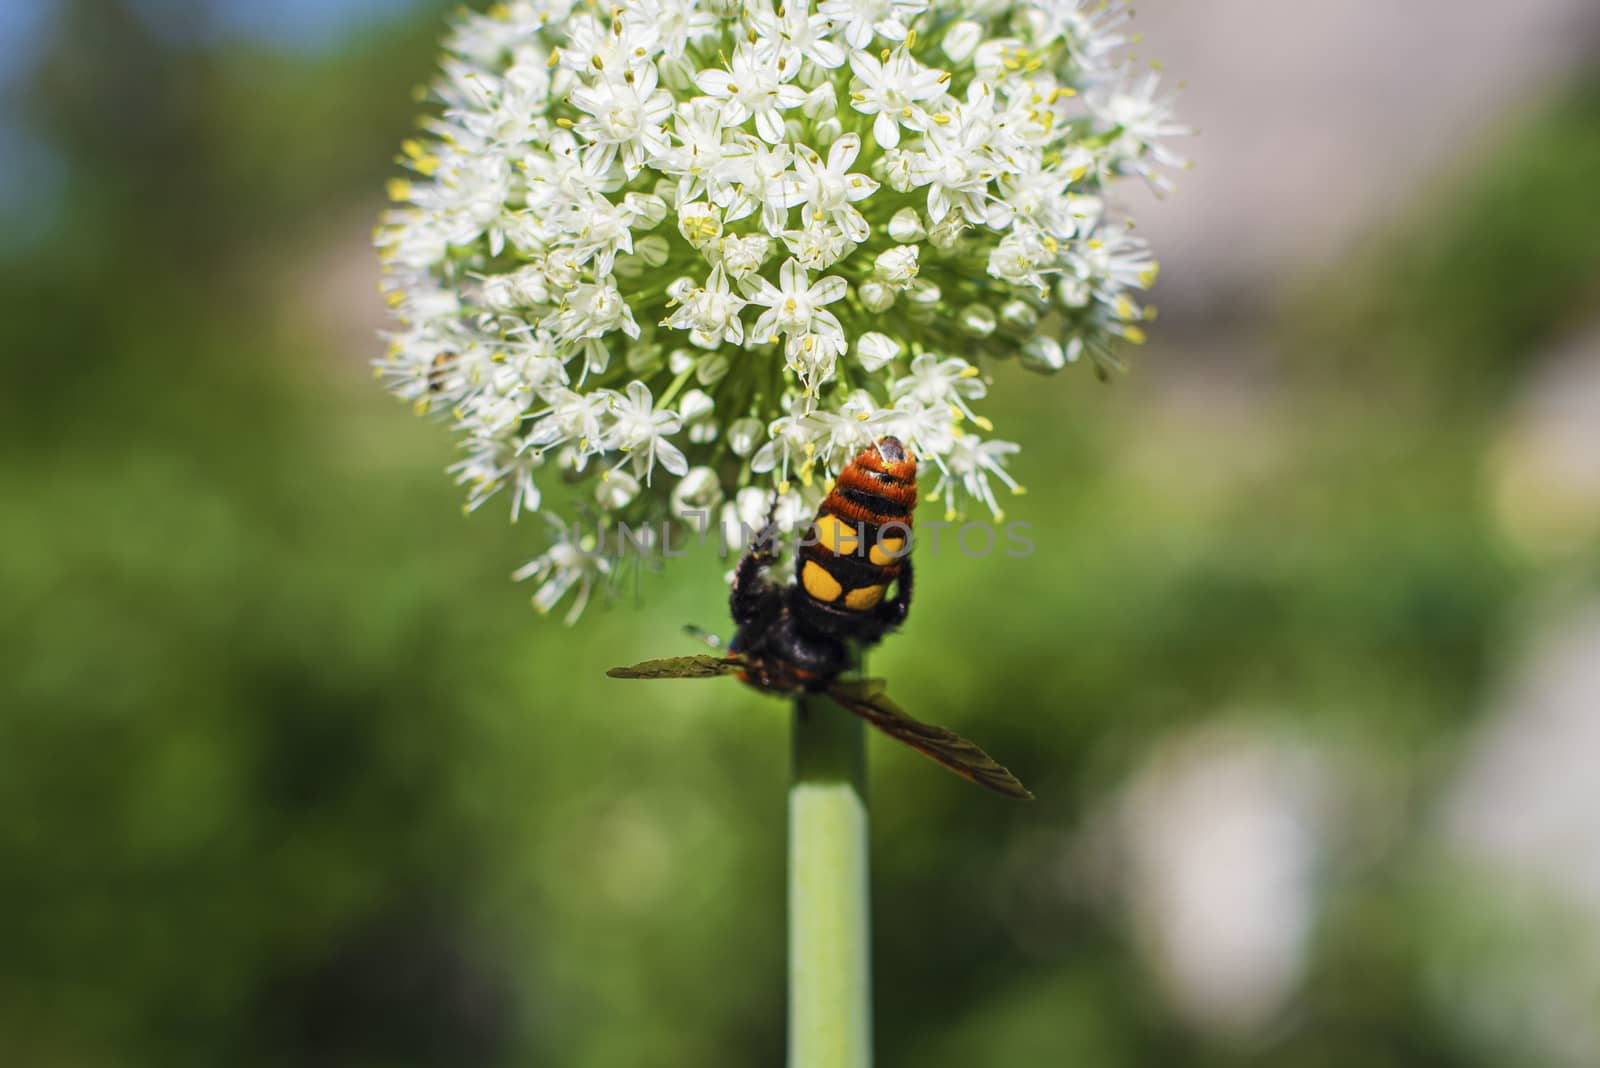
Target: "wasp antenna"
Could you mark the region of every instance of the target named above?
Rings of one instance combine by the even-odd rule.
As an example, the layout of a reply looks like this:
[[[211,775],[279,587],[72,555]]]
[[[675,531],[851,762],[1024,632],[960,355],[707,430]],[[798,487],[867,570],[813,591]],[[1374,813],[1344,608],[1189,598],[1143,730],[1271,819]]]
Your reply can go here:
[[[781,497],[777,490],[773,490],[772,496],[763,533],[770,534],[775,530],[777,521],[777,513]]]
[[[764,524],[753,540],[749,550],[767,558],[776,559],[781,532],[778,525],[777,513],[781,495],[774,490],[768,513]]]
[[[724,648],[724,644],[720,636],[693,624],[686,624],[684,629],[687,634],[714,650],[720,650]]]

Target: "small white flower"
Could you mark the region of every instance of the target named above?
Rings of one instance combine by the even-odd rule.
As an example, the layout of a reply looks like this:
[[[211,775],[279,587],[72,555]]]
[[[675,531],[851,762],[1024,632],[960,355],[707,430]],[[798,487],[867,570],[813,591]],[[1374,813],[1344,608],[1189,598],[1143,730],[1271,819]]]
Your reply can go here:
[[[1059,341],[1047,335],[1039,335],[1030,339],[1024,344],[1021,355],[1024,365],[1037,372],[1044,373],[1054,373],[1076,359],[1076,351],[1070,354],[1065,351]]]
[[[719,247],[721,256],[720,265],[729,277],[735,280],[745,279],[760,268],[769,256],[771,245],[771,240],[762,234],[741,236],[728,236],[723,238]]]
[[[948,410],[942,407],[921,404],[915,397],[908,396],[900,398],[891,408],[880,413],[878,423],[882,433],[895,436],[908,445],[919,455],[937,459],[950,451],[953,446],[955,424]]]
[[[1130,40],[1117,31],[1132,15],[1120,0],[1034,0],[1033,8],[1026,17],[1031,29],[1035,47],[1047,47],[1058,40],[1064,43],[1072,60],[1085,72],[1096,72],[1104,67],[1107,57]]]
[[[832,82],[824,82],[808,93],[801,110],[806,118],[818,123],[833,119],[837,113],[837,90]]]
[[[1021,447],[1010,442],[996,440],[982,441],[974,435],[967,434],[956,438],[949,453],[945,458],[947,480],[955,480],[969,496],[983,503],[990,511],[996,522],[1003,521],[1004,511],[998,506],[989,478],[994,476],[1015,493],[1022,490],[1002,465],[1004,458],[1019,451]],[[943,479],[940,486],[940,494],[948,496]]]
[[[771,147],[756,139],[744,137],[733,141],[715,175],[718,186],[713,198],[725,209],[727,222],[735,222],[757,212],[762,225],[770,233],[776,234],[783,229],[789,209],[802,203],[805,195],[791,166],[793,152],[787,145]]]
[[[970,58],[982,39],[983,28],[980,23],[968,19],[957,22],[946,31],[942,46],[942,50],[947,58],[960,64]]]
[[[870,394],[858,390],[849,395],[841,405],[838,412],[814,412],[811,417],[820,432],[816,450],[817,459],[830,469],[840,467],[880,436],[873,418],[877,412],[877,406]]]
[[[818,219],[797,229],[784,231],[782,235],[785,246],[800,264],[810,270],[825,270],[849,254],[856,245],[845,233],[830,222]]]
[[[512,574],[514,581],[533,579],[541,583],[532,598],[535,609],[545,615],[576,587],[577,595],[565,621],[570,625],[576,622],[586,606],[596,580],[610,573],[611,564],[592,543],[586,548],[579,544],[576,531],[553,519],[553,543],[548,550]]]
[[[648,485],[657,462],[667,473],[682,476],[689,467],[681,450],[667,439],[681,428],[681,418],[670,410],[654,409],[651,392],[643,383],[635,381],[627,384],[625,395],[612,395],[611,402],[612,425],[607,443],[628,454],[635,474],[643,477]]]
[[[722,266],[714,267],[706,285],[686,295],[681,306],[667,321],[667,325],[680,330],[688,330],[691,342],[701,347],[714,350],[724,342],[736,345],[742,344],[744,337],[743,323],[738,314],[747,301],[731,291]]]
[[[1189,135],[1188,127],[1173,121],[1176,104],[1175,95],[1159,96],[1159,74],[1152,72],[1131,84],[1122,82],[1110,88],[1099,88],[1087,95],[1088,102],[1101,128],[1117,135],[1104,150],[1110,166],[1141,175],[1159,192],[1169,191],[1172,183],[1157,169],[1182,167],[1186,161],[1167,146],[1168,139]]]
[[[691,201],[702,194],[717,173],[732,146],[728,141],[722,118],[723,109],[716,101],[706,98],[697,98],[680,107],[674,114],[672,132],[677,144],[661,154],[655,164],[662,173],[679,179],[676,191],[677,200],[681,203]]]
[[[769,63],[753,47],[741,46],[734,53],[728,70],[706,69],[697,76],[696,83],[704,93],[723,101],[721,115],[724,125],[737,126],[752,118],[758,133],[767,142],[777,145],[783,138],[782,111],[799,106],[805,101],[805,91],[791,84],[799,65],[785,62],[781,55]]]
[[[780,493],[786,492],[791,470],[804,471],[807,478],[813,464],[818,441],[825,435],[825,429],[809,414],[791,414],[774,421],[768,430],[770,440],[755,453],[750,462],[751,470],[758,473],[777,472],[779,479],[778,488]]]
[[[639,337],[639,328],[633,317],[632,310],[622,298],[614,282],[608,281],[602,285],[584,283],[574,287],[564,300],[562,308],[550,317],[550,326],[559,337],[569,341],[600,337],[614,330],[620,330],[630,337]]]
[[[781,267],[779,284],[775,285],[759,277],[750,293],[750,303],[766,308],[757,319],[752,332],[755,341],[776,341],[780,335],[796,343],[808,337],[817,337],[841,354],[845,345],[842,324],[825,306],[840,300],[847,292],[847,284],[842,277],[828,276],[810,284],[807,272],[796,259],[790,259]]]
[[[898,294],[910,288],[915,281],[918,271],[918,250],[917,246],[901,245],[884,250],[875,261],[871,278],[859,287],[859,298],[870,312],[881,313],[892,307]]]
[[[928,5],[924,0],[822,0],[817,9],[843,36],[852,49],[865,49],[872,41],[875,34],[896,42],[905,40],[910,22],[919,13],[927,9]]]
[[[832,25],[824,12],[809,12],[809,3],[778,0],[776,8],[768,1],[751,4],[750,20],[771,62],[783,61],[787,67],[798,67],[802,60],[809,60],[821,68],[830,70],[842,66],[845,61],[845,50],[828,36]]]
[[[694,0],[635,0],[622,8],[623,25],[640,35],[653,37],[662,54],[670,58],[681,57],[690,46],[716,34],[719,28],[716,15]]]
[[[809,222],[818,218],[829,220],[854,242],[859,243],[867,240],[870,231],[865,219],[853,204],[868,197],[878,189],[878,182],[863,174],[847,172],[860,152],[860,138],[852,133],[841,138],[830,147],[826,163],[814,152],[801,152],[797,167],[805,219]]]
[[[1047,288],[1045,273],[1056,261],[1060,247],[1053,251],[1044,235],[1030,228],[1013,230],[1006,234],[990,253],[987,268],[990,275],[1005,282],[1042,291]]]
[[[680,205],[677,212],[679,232],[693,248],[703,249],[713,244],[722,235],[723,225],[721,214],[715,206],[702,200]]]
[[[592,85],[574,88],[568,100],[587,116],[575,126],[576,131],[589,140],[591,146],[585,153],[585,164],[596,173],[604,173],[620,150],[625,171],[630,178],[638,173],[649,156],[662,154],[670,147],[664,124],[674,108],[671,94],[658,88],[657,74],[653,63],[628,70],[629,78],[601,78]]]
[[[929,353],[922,353],[913,358],[908,376],[894,382],[890,395],[897,401],[908,398],[928,407],[948,406],[987,429],[987,421],[974,416],[967,404],[968,400],[981,399],[988,391],[976,368],[956,356],[941,360]]]
[[[902,245],[887,249],[878,255],[874,264],[874,274],[877,279],[894,288],[903,290],[909,287],[918,274],[918,247],[914,245]]]
[[[939,71],[922,66],[902,48],[893,52],[886,61],[865,52],[852,53],[849,63],[857,81],[851,92],[852,107],[859,113],[876,116],[872,130],[877,143],[885,149],[899,145],[901,124],[915,130],[925,129],[929,118],[920,103],[939,97],[943,92],[943,75]]]

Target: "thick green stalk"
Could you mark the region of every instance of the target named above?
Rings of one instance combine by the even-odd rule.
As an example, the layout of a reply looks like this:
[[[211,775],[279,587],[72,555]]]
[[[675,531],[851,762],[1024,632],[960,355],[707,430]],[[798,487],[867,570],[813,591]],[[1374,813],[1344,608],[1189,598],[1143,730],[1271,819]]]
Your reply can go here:
[[[789,803],[789,1027],[788,1068],[871,1068],[872,1043],[868,828],[865,794],[865,740],[863,722],[823,696],[806,696],[795,700],[792,778]]]

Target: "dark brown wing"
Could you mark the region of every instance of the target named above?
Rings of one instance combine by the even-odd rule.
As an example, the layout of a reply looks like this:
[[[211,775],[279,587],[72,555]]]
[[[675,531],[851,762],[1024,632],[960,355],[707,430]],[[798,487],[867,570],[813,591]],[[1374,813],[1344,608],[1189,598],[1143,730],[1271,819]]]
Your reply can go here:
[[[702,654],[644,661],[628,667],[617,667],[606,671],[609,677],[627,679],[708,678],[740,673],[747,667],[742,657],[719,657]]]
[[[893,738],[914,749],[959,775],[987,789],[1016,800],[1032,800],[1033,796],[1016,777],[975,744],[945,728],[916,720],[901,709],[883,692],[881,680],[838,680],[829,690],[830,696],[842,706]]]

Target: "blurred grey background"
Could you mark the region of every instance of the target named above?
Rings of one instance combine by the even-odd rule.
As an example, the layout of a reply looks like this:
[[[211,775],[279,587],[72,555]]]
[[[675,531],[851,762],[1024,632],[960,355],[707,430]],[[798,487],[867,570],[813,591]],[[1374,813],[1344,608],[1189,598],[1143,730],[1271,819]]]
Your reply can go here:
[[[1132,204],[1163,262],[1152,342],[1121,381],[997,375],[995,422],[1024,445],[1014,518],[1032,522],[1039,553],[1025,562],[943,556],[923,571],[914,623],[873,662],[908,709],[981,739],[1041,795],[1037,805],[1008,809],[886,744],[872,749],[879,1058],[884,1065],[1600,1065],[1600,290],[1600,9],[1587,0],[1503,4],[1172,2],[1139,8],[1140,53],[1182,83],[1194,165],[1169,199]],[[0,490],[0,1062],[23,1065],[749,1065],[782,1055],[784,708],[729,686],[621,693],[601,676],[607,665],[684,650],[681,623],[723,626],[723,563],[710,556],[677,563],[570,631],[533,613],[508,574],[538,548],[534,532],[489,513],[461,519],[447,431],[387,401],[367,371],[384,320],[368,233],[435,58],[442,6],[379,1],[11,0],[0,8]]]

